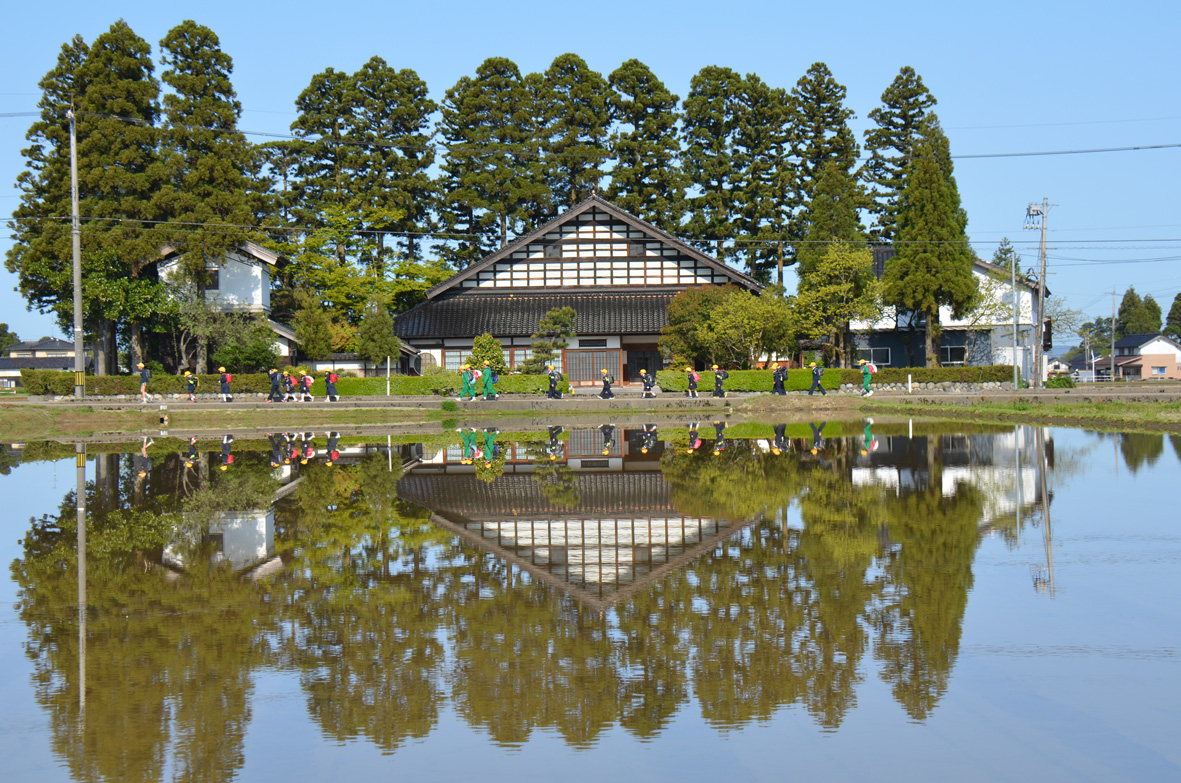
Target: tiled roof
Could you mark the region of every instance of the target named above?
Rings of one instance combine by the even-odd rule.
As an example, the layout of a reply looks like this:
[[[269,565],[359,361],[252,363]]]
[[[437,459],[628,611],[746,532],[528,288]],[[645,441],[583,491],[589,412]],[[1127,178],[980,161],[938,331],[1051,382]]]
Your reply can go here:
[[[74,357],[0,357],[0,370],[13,370],[26,369],[74,371]],[[92,361],[88,358],[84,360],[87,367],[91,367]]]
[[[1115,348],[1134,348],[1145,344],[1161,335],[1155,334],[1144,334],[1128,335],[1116,341]]]
[[[497,337],[526,337],[535,333],[541,319],[551,308],[572,306],[577,313],[575,331],[587,335],[630,334],[657,334],[667,323],[667,308],[675,291],[640,293],[612,293],[608,292],[555,294],[551,293],[466,293],[427,301],[395,318],[395,333],[402,339],[425,339],[451,337],[473,337],[488,332]]]
[[[74,349],[74,343],[54,338],[33,341],[20,342],[7,346],[3,351],[38,351],[55,350],[57,351]]]

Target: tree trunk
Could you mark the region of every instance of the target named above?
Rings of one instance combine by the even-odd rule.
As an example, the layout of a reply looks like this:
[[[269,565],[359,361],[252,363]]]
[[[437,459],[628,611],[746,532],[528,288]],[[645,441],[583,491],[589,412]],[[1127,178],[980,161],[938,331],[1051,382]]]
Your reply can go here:
[[[939,367],[938,345],[941,332],[938,311],[935,312],[927,314],[927,321],[925,333],[925,341],[926,367]]]
[[[144,361],[142,328],[141,325],[133,322],[130,326],[129,343],[130,341],[130,352],[129,363],[133,368],[136,363]]]
[[[500,217],[500,247],[503,248],[507,246],[507,214],[502,214]]]
[[[197,337],[197,350],[196,365],[194,371],[197,374],[203,374],[207,373],[208,363],[208,359],[207,352],[208,348],[207,343],[204,337]]]

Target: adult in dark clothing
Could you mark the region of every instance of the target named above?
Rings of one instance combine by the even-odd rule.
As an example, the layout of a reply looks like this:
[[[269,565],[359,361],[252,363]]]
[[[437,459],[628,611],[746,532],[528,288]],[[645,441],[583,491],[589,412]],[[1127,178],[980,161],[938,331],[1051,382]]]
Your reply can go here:
[[[778,456],[784,451],[788,450],[788,443],[785,432],[786,428],[786,424],[779,424],[774,426],[774,438],[772,446],[773,453]]]
[[[603,399],[611,399],[615,397],[611,387],[615,380],[613,376],[609,373],[607,369],[602,369],[601,373],[602,389],[599,396]]]
[[[552,364],[547,366],[548,386],[547,399],[560,399],[560,393],[557,389],[558,384],[563,380],[563,376]]]
[[[730,376],[727,371],[718,369],[718,365],[714,364],[712,368],[714,372],[715,386],[712,397],[725,398],[725,393],[723,385],[725,380]]]
[[[268,372],[270,383],[270,392],[267,399],[267,403],[274,402],[282,402],[282,398],[280,388],[281,377],[277,369],[271,368]]]
[[[786,368],[777,363],[772,364],[773,387],[772,394],[779,395],[786,395],[785,384],[787,373]]]
[[[655,380],[654,376],[647,373],[646,369],[641,369],[640,372],[643,390],[642,395],[643,398],[655,398],[654,390]]]
[[[688,385],[686,393],[686,397],[698,398],[697,388],[698,388],[699,375],[691,366],[687,366],[686,370]]]
[[[220,393],[224,402],[233,402],[231,390],[232,375],[226,371],[226,367],[219,367],[218,371],[220,375]]]
[[[137,364],[139,371],[141,402],[146,404],[149,400],[147,390],[147,386],[151,376],[151,372],[142,362]]]
[[[826,392],[821,385],[821,379],[825,371],[823,367],[819,367],[814,361],[808,366],[811,368],[812,380],[812,384],[809,392],[809,396],[813,396],[814,392],[819,390],[822,396],[826,396]]]

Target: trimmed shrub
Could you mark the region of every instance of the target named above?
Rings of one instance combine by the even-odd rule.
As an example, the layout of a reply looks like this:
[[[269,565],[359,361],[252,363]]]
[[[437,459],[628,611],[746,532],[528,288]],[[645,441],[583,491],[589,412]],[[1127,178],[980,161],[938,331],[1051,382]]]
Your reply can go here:
[[[74,391],[73,372],[42,370],[21,370],[22,380],[28,394],[70,396]],[[138,395],[139,391],[138,374],[133,375],[85,376],[85,392],[89,396]],[[232,388],[233,392],[242,394],[270,392],[270,381],[266,374],[243,374],[231,373],[234,377]],[[186,389],[184,376],[154,374],[148,385],[148,391],[152,394],[183,394]],[[216,374],[199,375],[198,393],[217,393],[220,387],[220,376]]]
[[[1071,389],[1076,388],[1076,383],[1070,376],[1059,376],[1047,380],[1045,384],[1045,388]]]

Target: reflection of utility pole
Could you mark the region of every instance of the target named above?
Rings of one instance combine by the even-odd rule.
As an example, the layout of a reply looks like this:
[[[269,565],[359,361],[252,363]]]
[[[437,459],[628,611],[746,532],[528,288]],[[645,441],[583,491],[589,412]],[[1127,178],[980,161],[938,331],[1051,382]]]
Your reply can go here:
[[[1024,228],[1029,229],[1040,228],[1040,270],[1038,278],[1038,294],[1035,326],[1034,361],[1032,388],[1043,387],[1043,341],[1045,317],[1044,312],[1046,266],[1046,237],[1049,210],[1055,205],[1049,204],[1048,199],[1044,198],[1041,204],[1033,203],[1028,204]]]
[[[1021,436],[1020,426],[1016,425],[1014,426],[1015,466],[1016,502],[1015,518],[1016,524],[1017,547],[1020,547],[1021,518],[1021,511],[1023,503],[1023,486],[1021,470],[1021,448],[1020,444]]]
[[[1046,453],[1043,428],[1038,427],[1036,431],[1036,440],[1038,456],[1038,467],[1040,476],[1041,503],[1043,522],[1043,532],[1046,562],[1046,569],[1044,573],[1035,573],[1034,580],[1035,589],[1040,592],[1047,591],[1052,599],[1055,595],[1055,586],[1053,562],[1051,520],[1049,506]]]
[[[84,443],[76,443],[76,515],[77,537],[77,605],[78,643],[78,671],[79,731],[84,730],[85,716],[86,676],[86,581],[87,577],[86,560],[86,449]]]

